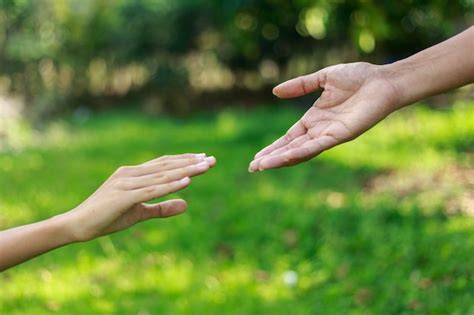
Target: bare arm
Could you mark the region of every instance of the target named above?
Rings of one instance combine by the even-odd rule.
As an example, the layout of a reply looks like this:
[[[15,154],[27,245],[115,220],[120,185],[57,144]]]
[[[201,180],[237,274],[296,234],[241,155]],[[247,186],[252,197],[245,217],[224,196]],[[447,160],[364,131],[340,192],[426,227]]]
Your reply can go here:
[[[0,271],[2,271],[36,256],[75,241],[71,234],[67,229],[68,224],[66,218],[62,217],[55,217],[50,219],[36,223],[14,228],[0,232]]]
[[[391,64],[383,66],[384,70],[391,79],[399,92],[400,98],[397,105],[402,106],[407,105],[432,95],[438,94],[470,83],[474,82],[474,27],[470,27],[469,29],[445,41],[420,52],[407,58]]]
[[[314,73],[287,81],[274,88],[274,94],[281,98],[291,98],[311,93],[319,89],[323,89],[321,96],[305,114],[290,128],[286,134],[256,154],[249,167],[250,172],[295,165],[315,157],[322,152],[342,143],[352,140],[368,130],[395,110],[431,95],[439,93],[474,82],[474,26],[443,42],[410,57],[392,64],[380,66],[362,62],[330,66]]]
[[[190,177],[202,174],[208,171],[216,162],[215,157],[207,157],[203,154],[185,154],[174,156],[166,156],[136,166],[124,167],[118,169],[98,190],[79,206],[68,212],[41,222],[23,226],[0,232],[0,272],[41,254],[70,243],[86,241],[108,234],[125,229],[139,222],[154,218],[163,218],[179,214],[185,211],[187,206],[186,201],[179,199],[169,200],[154,204],[145,204],[146,201],[161,197],[185,188],[191,183]]]

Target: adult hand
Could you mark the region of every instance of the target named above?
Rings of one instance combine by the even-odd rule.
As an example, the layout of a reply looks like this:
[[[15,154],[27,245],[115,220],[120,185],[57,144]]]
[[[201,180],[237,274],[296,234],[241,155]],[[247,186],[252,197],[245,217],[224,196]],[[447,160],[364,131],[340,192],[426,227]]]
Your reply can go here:
[[[342,64],[331,66],[311,74],[293,79],[283,83],[274,88],[273,93],[280,98],[291,98],[308,94],[323,88],[322,94],[308,111],[288,130],[286,134],[256,154],[254,160],[250,163],[249,170],[251,172],[294,165],[309,160],[322,152],[335,146],[355,138],[382,120],[399,106],[399,93],[391,81],[390,76],[383,67],[367,63],[358,62],[349,64]]]
[[[143,202],[161,197],[185,188],[191,183],[190,177],[202,174],[208,171],[216,162],[215,157],[207,157],[203,154],[186,154],[173,156],[165,156],[137,166],[121,167],[91,196],[75,209],[65,214],[74,241],[87,241],[99,236],[125,229],[139,222],[153,218],[162,218],[176,215],[186,211],[187,203],[181,199],[170,200],[154,204],[147,204]]]

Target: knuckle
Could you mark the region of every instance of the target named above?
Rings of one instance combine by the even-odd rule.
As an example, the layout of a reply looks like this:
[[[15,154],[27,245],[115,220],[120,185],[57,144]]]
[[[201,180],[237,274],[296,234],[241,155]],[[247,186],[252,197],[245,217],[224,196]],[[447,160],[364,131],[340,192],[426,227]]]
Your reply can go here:
[[[158,203],[156,211],[158,213],[158,217],[162,217],[164,216],[163,211],[163,207],[160,203],[159,205]]]
[[[127,174],[130,170],[131,167],[129,166],[122,166],[117,169],[116,174],[123,175]]]
[[[119,167],[113,174],[115,176],[117,176],[122,175],[124,171],[123,172],[123,167]]]
[[[194,165],[181,169],[177,171],[175,176],[174,179],[179,179],[187,175],[192,174],[196,171],[196,167]]]
[[[156,191],[156,187],[154,186],[149,186],[144,189],[145,194],[149,195],[154,193]]]
[[[168,174],[163,174],[162,176],[161,174],[161,179],[165,182],[167,182],[171,181],[171,176]]]
[[[170,166],[171,164],[171,162],[169,161],[165,161],[161,162],[161,167],[166,168]]]
[[[291,141],[292,139],[292,138],[288,133],[284,135],[284,140],[287,141]]]
[[[122,178],[117,178],[119,179],[116,179],[111,182],[111,186],[116,189],[119,189],[125,186],[127,182],[126,180]]]
[[[141,209],[137,211],[136,212],[136,217],[134,219],[135,222],[133,223],[144,221],[149,218],[149,216],[148,212],[144,211]]]

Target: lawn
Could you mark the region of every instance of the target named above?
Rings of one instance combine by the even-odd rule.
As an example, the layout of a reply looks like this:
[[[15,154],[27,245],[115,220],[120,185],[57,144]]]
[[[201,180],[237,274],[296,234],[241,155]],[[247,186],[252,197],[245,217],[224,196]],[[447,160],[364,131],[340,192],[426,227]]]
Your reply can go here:
[[[93,114],[88,119],[69,117],[53,122],[22,149],[0,153],[0,229],[46,218],[72,208],[86,198],[119,165],[138,163],[163,154],[187,152],[205,152],[216,156],[219,164],[206,176],[195,178],[191,187],[177,194],[187,200],[190,207],[186,214],[166,220],[149,221],[122,232],[93,241],[62,248],[0,274],[0,314],[7,314],[186,314],[474,314],[474,104],[461,102],[448,109],[436,110],[419,105],[392,116],[358,139],[328,152],[309,162],[292,168],[249,174],[247,164],[255,152],[281,134],[301,115],[302,109],[282,104],[255,110],[237,109],[199,115],[188,119],[149,116],[131,111]]]

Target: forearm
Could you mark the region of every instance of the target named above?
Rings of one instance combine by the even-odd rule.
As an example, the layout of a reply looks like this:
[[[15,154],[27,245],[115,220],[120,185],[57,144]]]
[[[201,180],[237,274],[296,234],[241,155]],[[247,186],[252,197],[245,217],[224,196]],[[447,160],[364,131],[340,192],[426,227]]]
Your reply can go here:
[[[459,34],[447,40],[400,61],[382,67],[392,82],[400,97],[398,107],[404,106],[433,95],[474,82],[474,26]]]
[[[39,222],[32,224],[14,228],[0,232],[0,272],[46,252],[70,243],[75,241],[68,231],[67,216],[61,215]]]

